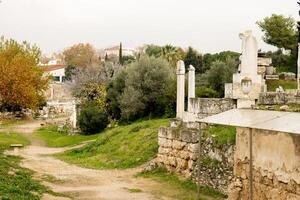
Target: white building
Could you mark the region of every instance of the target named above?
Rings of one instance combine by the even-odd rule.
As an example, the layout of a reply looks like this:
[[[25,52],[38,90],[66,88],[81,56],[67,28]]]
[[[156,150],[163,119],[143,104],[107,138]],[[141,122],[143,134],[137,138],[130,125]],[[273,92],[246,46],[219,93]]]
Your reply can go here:
[[[54,82],[59,82],[61,83],[65,81],[65,70],[66,66],[64,65],[50,65],[42,67],[43,71],[48,75],[51,75],[53,79]]]
[[[119,51],[120,47],[119,45],[117,46],[112,46],[114,47],[104,49],[104,54],[108,56],[119,56]],[[128,48],[122,47],[122,56],[134,56],[135,53],[135,49],[133,48]]]

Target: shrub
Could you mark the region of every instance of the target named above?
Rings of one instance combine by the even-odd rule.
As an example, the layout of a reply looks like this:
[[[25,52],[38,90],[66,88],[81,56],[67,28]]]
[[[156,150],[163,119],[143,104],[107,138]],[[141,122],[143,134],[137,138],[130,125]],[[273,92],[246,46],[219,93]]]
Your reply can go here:
[[[84,135],[89,135],[94,134],[101,131],[101,130],[105,129],[109,122],[108,120],[108,116],[106,112],[102,110],[98,107],[97,103],[93,102],[89,102],[84,106],[80,112],[80,114],[78,120],[78,124],[81,130]]]
[[[197,87],[196,90],[196,97],[209,98],[214,98],[218,97],[218,92],[210,88],[204,87]]]

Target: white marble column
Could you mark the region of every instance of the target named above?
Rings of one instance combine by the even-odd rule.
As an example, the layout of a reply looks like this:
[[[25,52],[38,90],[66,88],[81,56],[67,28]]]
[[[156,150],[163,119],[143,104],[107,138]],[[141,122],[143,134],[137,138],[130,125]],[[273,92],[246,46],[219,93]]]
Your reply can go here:
[[[189,66],[188,83],[188,112],[192,112],[192,109],[191,98],[195,98],[195,68],[191,65]]]
[[[298,90],[300,90],[300,43],[298,43],[298,54],[297,69],[297,78]]]
[[[185,66],[183,61],[181,59],[179,62],[178,60],[176,73],[177,75],[177,96],[176,113],[176,117],[180,119],[183,119],[184,110],[184,106],[185,88]]]

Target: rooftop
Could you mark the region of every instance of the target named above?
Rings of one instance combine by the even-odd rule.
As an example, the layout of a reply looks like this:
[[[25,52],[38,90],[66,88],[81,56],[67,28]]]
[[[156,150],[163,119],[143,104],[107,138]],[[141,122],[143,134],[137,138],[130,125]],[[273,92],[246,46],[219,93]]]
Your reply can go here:
[[[65,68],[67,66],[63,65],[50,65],[42,67],[42,70],[46,72],[52,71]]]
[[[199,120],[199,122],[214,124],[226,125],[233,126],[258,129],[269,130],[280,132],[292,133],[296,134],[300,134],[300,113],[291,112],[269,111],[260,110],[240,109],[233,109],[228,111],[215,115],[204,118]]]

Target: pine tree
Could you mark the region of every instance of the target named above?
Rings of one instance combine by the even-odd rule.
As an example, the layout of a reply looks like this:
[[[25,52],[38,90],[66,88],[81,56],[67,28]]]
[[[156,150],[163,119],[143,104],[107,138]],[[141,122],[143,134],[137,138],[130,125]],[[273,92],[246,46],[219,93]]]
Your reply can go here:
[[[123,65],[123,61],[122,50],[122,43],[120,43],[119,56],[119,64]]]
[[[184,59],[184,63],[185,61],[186,66],[193,65],[196,71],[196,73],[202,73],[204,72],[202,64],[203,60],[202,55],[200,54],[195,50],[191,47],[189,47],[189,48]]]

